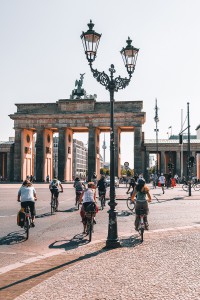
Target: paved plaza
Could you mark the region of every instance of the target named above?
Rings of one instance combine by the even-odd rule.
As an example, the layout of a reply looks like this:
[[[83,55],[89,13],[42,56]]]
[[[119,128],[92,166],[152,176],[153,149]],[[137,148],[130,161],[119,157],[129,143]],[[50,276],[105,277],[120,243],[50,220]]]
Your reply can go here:
[[[19,300],[32,299],[36,300],[55,299],[76,299],[115,300],[119,299],[176,300],[200,299],[200,265],[199,261],[200,253],[200,192],[192,192],[192,197],[178,187],[162,195],[160,189],[152,190],[150,194],[154,195],[150,210],[149,220],[150,224],[150,230],[145,232],[144,242],[141,243],[137,232],[134,231],[132,216],[121,216],[126,212],[123,200],[119,200],[119,208],[118,223],[120,227],[119,236],[121,247],[116,249],[109,250],[105,248],[106,238],[98,239],[96,233],[92,242],[81,246],[68,248],[64,247],[61,240],[57,242],[57,249],[60,249],[60,253],[56,252],[54,247],[51,254],[41,257],[34,257],[19,267],[8,269],[0,275],[1,282],[0,299],[14,299]],[[117,192],[117,198],[125,199],[125,188],[119,188]],[[80,234],[73,238],[80,242],[84,237]],[[121,226],[123,218],[123,231]]]

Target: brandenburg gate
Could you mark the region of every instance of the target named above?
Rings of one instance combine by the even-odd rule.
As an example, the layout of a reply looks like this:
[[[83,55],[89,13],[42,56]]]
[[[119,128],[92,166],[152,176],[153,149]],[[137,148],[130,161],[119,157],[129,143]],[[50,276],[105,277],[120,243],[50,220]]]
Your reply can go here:
[[[97,102],[95,97],[84,99],[67,99],[59,100],[55,103],[30,103],[16,104],[17,108],[17,112],[9,116],[14,122],[15,137],[14,154],[14,181],[24,180],[26,176],[31,174],[35,176],[37,181],[41,182],[46,180],[48,174],[52,179],[53,173],[53,134],[57,132],[59,136],[58,151],[58,176],[59,180],[66,181],[72,180],[72,173],[73,133],[78,132],[88,132],[88,178],[90,181],[93,171],[100,175],[100,153],[99,136],[101,132],[110,131],[110,102]],[[141,148],[142,142],[142,126],[145,121],[146,113],[142,111],[143,105],[143,101],[115,101],[114,106],[114,124],[115,146],[115,175],[120,177],[121,171],[121,155],[120,138],[121,132],[134,132],[134,169],[136,173],[142,173],[144,166]],[[36,171],[34,175],[34,165]]]

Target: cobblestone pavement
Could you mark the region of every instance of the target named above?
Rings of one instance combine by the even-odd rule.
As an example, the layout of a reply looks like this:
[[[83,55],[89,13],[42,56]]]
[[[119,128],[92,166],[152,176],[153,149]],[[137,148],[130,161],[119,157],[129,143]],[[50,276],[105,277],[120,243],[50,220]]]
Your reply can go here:
[[[166,230],[156,230],[152,232],[145,232],[145,241],[141,244],[137,234],[127,237],[121,237],[122,248],[110,250],[106,250],[102,248],[103,244],[97,244],[91,245],[80,250],[72,250],[71,254],[79,253],[81,255],[87,254],[86,258],[51,277],[14,300],[21,300],[32,299],[36,300],[55,299],[89,299],[102,300],[133,299],[137,300],[141,299],[152,300],[160,299],[167,300],[196,300],[200,299],[200,265],[199,261],[200,251],[200,225]]]

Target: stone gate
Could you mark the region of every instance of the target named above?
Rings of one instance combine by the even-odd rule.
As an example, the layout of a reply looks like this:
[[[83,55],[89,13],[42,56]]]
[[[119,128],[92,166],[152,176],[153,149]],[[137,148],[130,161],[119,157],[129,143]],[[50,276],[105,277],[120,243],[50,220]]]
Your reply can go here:
[[[31,174],[36,176],[36,181],[45,181],[47,174],[52,178],[53,168],[53,133],[59,133],[58,156],[58,178],[63,181],[67,181],[72,180],[72,174],[73,132],[88,132],[88,178],[90,181],[93,171],[100,175],[100,153],[99,136],[101,132],[110,131],[110,102],[97,102],[95,98],[88,99],[67,99],[59,100],[55,103],[28,103],[16,104],[17,108],[17,112],[9,116],[14,122],[15,137],[14,154],[14,181],[24,180],[26,176]],[[120,177],[121,169],[121,140],[120,138],[121,132],[134,132],[134,169],[137,174],[143,172],[144,166],[143,152],[141,151],[142,141],[142,126],[145,121],[146,113],[142,111],[143,105],[143,101],[116,101],[114,104],[114,125],[115,147],[115,175]],[[34,174],[34,166],[36,163],[36,174]],[[34,138],[36,132],[36,142]]]

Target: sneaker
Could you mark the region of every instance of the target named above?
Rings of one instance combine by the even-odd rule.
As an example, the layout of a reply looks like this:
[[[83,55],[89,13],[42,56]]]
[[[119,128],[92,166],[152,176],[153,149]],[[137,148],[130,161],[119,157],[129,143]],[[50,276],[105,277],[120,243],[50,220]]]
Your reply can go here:
[[[35,223],[33,221],[31,224],[31,227],[35,227]]]
[[[149,230],[149,224],[147,223],[145,223],[145,230]]]
[[[94,218],[93,223],[96,224],[96,220]]]

